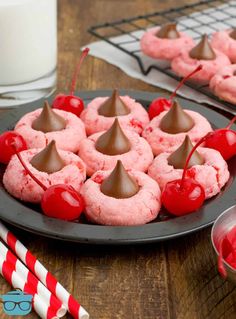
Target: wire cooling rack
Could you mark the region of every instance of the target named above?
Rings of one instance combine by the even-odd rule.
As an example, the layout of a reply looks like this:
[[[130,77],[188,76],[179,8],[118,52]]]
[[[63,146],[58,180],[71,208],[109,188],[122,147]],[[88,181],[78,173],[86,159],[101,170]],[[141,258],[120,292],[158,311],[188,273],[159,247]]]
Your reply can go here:
[[[218,0],[205,0],[193,4],[187,5],[177,8],[173,8],[169,10],[151,13],[117,21],[109,22],[91,27],[88,31],[95,36],[105,41],[133,57],[137,62],[142,73],[147,75],[154,69],[162,72],[177,80],[181,79],[171,70],[169,62],[162,60],[155,60],[144,55],[140,49],[140,40],[143,34],[151,27],[174,21],[178,23],[178,30],[185,32],[191,36],[197,42],[204,33],[209,36],[216,31],[236,27],[236,1]],[[213,93],[207,84],[203,85],[191,80],[185,84],[193,89],[198,91],[217,101],[222,103]],[[225,101],[224,104],[235,110],[236,106]]]

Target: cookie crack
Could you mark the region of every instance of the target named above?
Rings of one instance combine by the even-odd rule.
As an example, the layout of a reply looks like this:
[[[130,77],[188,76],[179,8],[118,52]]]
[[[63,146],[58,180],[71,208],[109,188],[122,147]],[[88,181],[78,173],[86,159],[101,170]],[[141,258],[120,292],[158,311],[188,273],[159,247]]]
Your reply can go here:
[[[219,190],[221,189],[220,182],[219,172],[219,168],[215,166],[212,166],[216,172],[216,179]]]
[[[45,139],[45,143],[46,145],[45,146],[49,145],[48,144],[48,139],[46,135],[44,135]]]

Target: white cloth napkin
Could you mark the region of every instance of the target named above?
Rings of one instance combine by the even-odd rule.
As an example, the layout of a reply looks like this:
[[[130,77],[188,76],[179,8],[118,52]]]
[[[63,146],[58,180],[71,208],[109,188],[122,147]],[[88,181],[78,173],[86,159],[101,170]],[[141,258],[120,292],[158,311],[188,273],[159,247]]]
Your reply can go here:
[[[139,66],[136,60],[128,54],[120,50],[114,46],[104,41],[97,41],[83,47],[89,47],[90,51],[89,54],[93,56],[104,60],[111,64],[116,66],[130,76],[150,84],[167,90],[173,92],[178,82],[164,73],[154,69],[146,76],[141,73]],[[186,16],[181,18],[179,25],[179,30],[184,29],[185,24],[192,29],[185,31],[190,34],[194,39],[198,39],[201,36],[193,31],[196,27],[201,34],[206,33],[210,35],[212,31],[209,24],[214,23],[214,28],[225,29],[229,26],[223,23],[224,18],[223,14],[227,15],[227,10],[230,10],[230,14],[236,15],[236,1],[232,1],[227,4],[218,7],[217,10],[209,9]],[[195,101],[199,103],[207,103],[221,109],[227,110],[235,114],[236,114],[236,106],[234,110],[223,103],[219,103],[208,97],[184,85],[178,92],[178,94],[184,97]],[[127,43],[126,49],[134,50],[139,49],[139,42],[130,43],[130,36],[126,34],[124,35],[111,38],[112,42],[119,43]],[[140,57],[145,66],[152,64],[155,64],[156,61],[145,56],[140,52]],[[140,39],[144,32],[142,29],[131,33]],[[206,23],[201,28],[196,25],[196,17],[200,23]],[[231,21],[232,26],[236,27],[236,18]],[[214,19],[221,20],[223,21],[216,24]]]

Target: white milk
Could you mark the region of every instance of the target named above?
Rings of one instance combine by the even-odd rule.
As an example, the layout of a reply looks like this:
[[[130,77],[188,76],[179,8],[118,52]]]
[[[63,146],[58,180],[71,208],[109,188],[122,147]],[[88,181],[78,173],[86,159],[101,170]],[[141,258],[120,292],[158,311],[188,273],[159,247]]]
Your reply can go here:
[[[46,75],[53,71],[56,67],[57,61],[57,5],[56,0],[0,0],[0,85],[10,85],[33,81]]]

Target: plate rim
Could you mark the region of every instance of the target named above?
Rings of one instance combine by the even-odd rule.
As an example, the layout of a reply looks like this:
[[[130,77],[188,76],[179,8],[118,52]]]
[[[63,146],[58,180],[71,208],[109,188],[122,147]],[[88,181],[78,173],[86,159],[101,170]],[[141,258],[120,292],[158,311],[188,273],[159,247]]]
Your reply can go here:
[[[230,185],[226,186],[229,189],[212,199],[207,201],[199,212],[161,222],[154,223],[138,226],[107,226],[84,224],[69,222],[50,218],[41,214],[22,204],[5,191],[3,187],[0,188],[0,218],[5,221],[17,227],[36,234],[60,240],[80,243],[95,244],[135,244],[157,242],[175,238],[192,233],[211,225],[221,212],[231,206],[235,203],[233,195],[231,199],[232,188],[236,186],[236,172],[234,172]],[[29,103],[19,106],[19,108],[8,111],[4,116],[0,118],[0,132],[4,131],[9,128],[10,124],[12,125],[25,113],[37,108],[42,105],[44,98],[35,102]],[[210,115],[215,118],[216,122],[222,122],[221,125],[225,125],[229,122],[228,118],[217,111],[198,103],[184,98],[178,97],[178,99],[183,106],[189,103],[190,107],[195,109],[200,107],[199,112]],[[129,90],[120,90],[121,95],[127,94],[136,99],[149,104],[155,98],[166,95],[157,93],[143,91]],[[77,94],[86,101],[98,96],[106,96],[110,94],[112,90],[92,90],[88,91],[81,91]],[[212,209],[212,206],[218,208],[219,212],[214,215],[211,219],[207,218],[207,210]],[[160,228],[165,229],[167,225],[176,230],[169,233],[166,229],[163,235],[157,233]],[[236,158],[230,161],[235,167]],[[188,224],[192,220],[191,224],[195,225],[192,229]],[[13,212],[15,206],[18,212]],[[8,209],[3,209],[6,204]],[[23,217],[26,219],[22,222]]]

